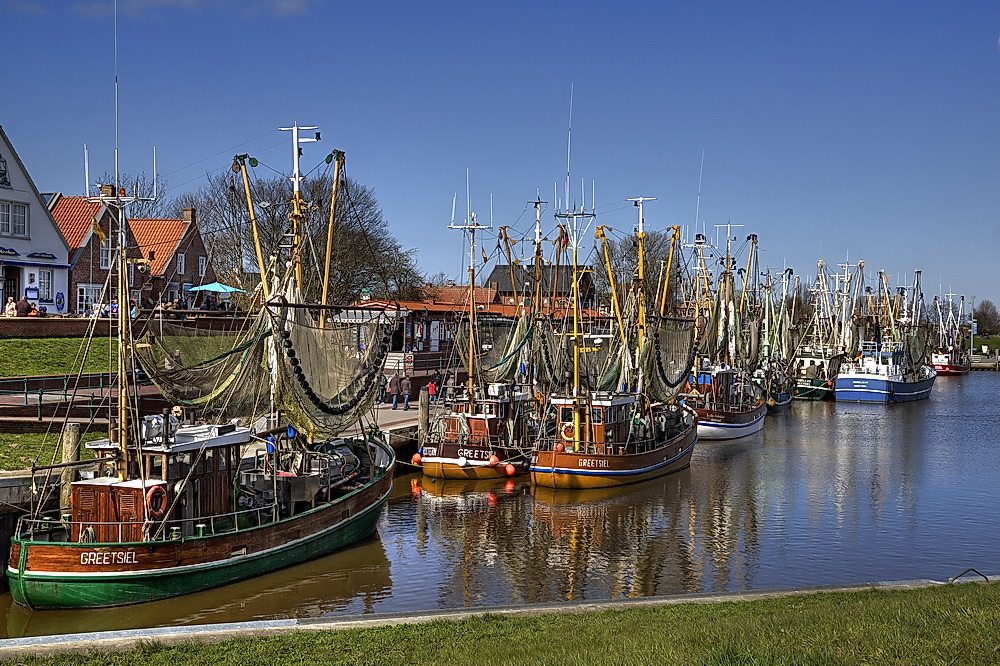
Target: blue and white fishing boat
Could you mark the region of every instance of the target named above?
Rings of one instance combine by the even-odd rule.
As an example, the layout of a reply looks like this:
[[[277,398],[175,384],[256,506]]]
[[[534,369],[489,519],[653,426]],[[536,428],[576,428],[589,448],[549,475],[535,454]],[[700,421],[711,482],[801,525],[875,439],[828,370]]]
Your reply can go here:
[[[840,371],[835,381],[835,398],[839,401],[882,403],[893,403],[925,399],[929,396],[937,375],[936,371],[930,366],[922,363],[914,367],[909,363],[903,342],[882,342],[868,341],[862,343],[860,356]]]
[[[840,401],[879,403],[906,402],[928,398],[937,375],[933,367],[926,363],[928,325],[924,316],[919,279],[921,273],[917,270],[908,300],[904,286],[897,289],[895,294],[890,294],[885,273],[879,273],[879,295],[870,294],[868,301],[871,311],[861,316],[866,325],[866,339],[862,341],[858,355],[848,363],[843,365],[835,381],[835,400]]]

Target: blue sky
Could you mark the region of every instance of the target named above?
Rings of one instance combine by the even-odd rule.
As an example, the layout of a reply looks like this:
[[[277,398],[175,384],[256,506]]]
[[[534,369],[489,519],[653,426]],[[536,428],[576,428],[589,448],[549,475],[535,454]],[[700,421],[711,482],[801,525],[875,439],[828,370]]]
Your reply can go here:
[[[574,191],[596,187],[598,221],[627,233],[636,219],[626,197],[658,197],[646,206],[647,225],[694,224],[702,153],[704,165],[698,220],[709,227],[730,222],[759,235],[763,263],[812,275],[819,257],[835,264],[849,256],[908,280],[913,268],[923,269],[927,300],[940,289],[1000,302],[1000,2],[988,1],[701,2],[325,2],[318,0],[119,0],[120,155],[123,171],[150,170],[152,145],[172,196],[197,187],[206,172],[227,169],[233,154],[248,152],[276,169],[290,171],[288,135],[275,129],[295,123],[320,125],[324,142],[305,146],[304,166],[309,167],[333,148],[345,150],[349,175],[375,190],[392,231],[427,273],[462,274],[462,234],[447,229],[455,191],[463,217],[467,168],[479,221],[488,222],[491,194],[494,224],[529,229],[536,188],[548,202],[565,180],[570,88],[574,86],[572,178]],[[40,189],[79,194],[83,186],[82,145],[88,144],[92,175],[111,169],[114,124],[112,3],[108,1],[0,0],[6,62],[0,121]]]

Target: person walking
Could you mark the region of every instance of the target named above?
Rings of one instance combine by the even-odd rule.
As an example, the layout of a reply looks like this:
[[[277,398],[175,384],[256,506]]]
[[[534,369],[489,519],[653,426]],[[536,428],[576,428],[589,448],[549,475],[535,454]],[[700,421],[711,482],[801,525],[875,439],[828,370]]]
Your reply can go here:
[[[378,404],[383,404],[385,401],[386,391],[387,393],[388,378],[386,375],[382,374],[380,378],[380,382],[378,396],[377,400]]]
[[[437,387],[435,381],[431,380],[427,385],[429,401],[432,404],[436,403],[437,393]]]
[[[391,397],[392,409],[395,410],[397,409],[400,390],[400,379],[398,374],[394,374],[389,380],[388,387],[388,392]]]
[[[406,411],[410,410],[409,404],[411,389],[411,381],[408,375],[404,375],[401,380],[399,385],[401,393],[403,397],[404,405],[403,410]]]

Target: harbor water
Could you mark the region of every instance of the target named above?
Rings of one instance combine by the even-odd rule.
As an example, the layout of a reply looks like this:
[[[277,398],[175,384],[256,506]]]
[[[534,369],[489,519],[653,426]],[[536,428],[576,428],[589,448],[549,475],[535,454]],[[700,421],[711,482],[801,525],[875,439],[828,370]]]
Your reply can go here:
[[[937,379],[930,400],[886,406],[823,402],[797,402],[785,411],[768,415],[764,431],[737,441],[698,442],[689,469],[658,480],[617,490],[559,491],[532,488],[525,477],[495,482],[436,482],[413,473],[399,476],[375,537],[335,555],[222,588],[156,603],[114,609],[31,612],[15,606],[7,594],[1,600],[7,637],[280,618],[409,611],[562,601],[924,579],[945,580],[971,567],[989,575],[1000,572],[997,556],[1000,534],[996,514],[1000,506],[1000,375],[990,372]]]

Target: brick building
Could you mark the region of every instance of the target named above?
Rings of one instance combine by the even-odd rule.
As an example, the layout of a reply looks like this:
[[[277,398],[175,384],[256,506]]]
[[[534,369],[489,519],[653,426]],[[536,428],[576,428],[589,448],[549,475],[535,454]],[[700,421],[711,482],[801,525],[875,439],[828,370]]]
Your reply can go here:
[[[141,293],[141,305],[149,307],[160,301],[173,301],[179,298],[188,308],[196,306],[196,300],[211,298],[211,294],[202,296],[197,292],[189,294],[191,287],[215,282],[217,277],[209,261],[207,250],[197,225],[196,210],[192,208],[185,208],[181,219],[135,219],[130,221],[130,228],[134,234],[142,255],[150,260],[150,270],[144,278]]]
[[[108,283],[115,248],[117,244],[117,224],[110,209],[99,201],[88,201],[85,197],[54,194],[49,200],[49,208],[56,223],[70,248],[70,272],[68,301],[65,312],[73,314],[88,314],[96,302],[110,303],[117,300],[116,286]],[[128,258],[142,257],[133,234],[127,240]],[[141,287],[133,281],[134,288],[130,298],[137,298]]]

